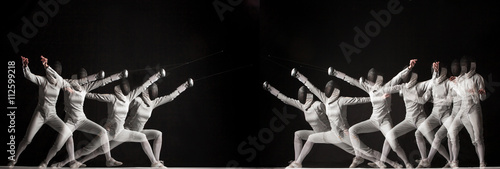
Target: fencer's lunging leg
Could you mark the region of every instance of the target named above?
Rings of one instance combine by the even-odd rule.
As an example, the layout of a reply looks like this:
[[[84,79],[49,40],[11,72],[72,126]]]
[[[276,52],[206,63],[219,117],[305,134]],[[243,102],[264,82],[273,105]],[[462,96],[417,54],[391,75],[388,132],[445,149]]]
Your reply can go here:
[[[350,127],[349,130],[350,135],[349,135],[351,142],[356,154],[356,156],[361,156],[361,142],[359,139],[358,133],[359,134],[364,133],[368,133],[378,131],[378,126],[377,126],[370,120],[365,120],[367,121],[360,122]]]
[[[145,152],[151,162],[151,164],[156,164],[158,161],[155,157],[153,153],[153,151],[149,142],[145,134],[140,132],[132,131],[125,129],[124,129],[113,139],[120,142],[140,142],[144,152]]]
[[[482,116],[482,112],[479,110],[478,112],[477,110],[473,112],[466,115],[470,116],[469,117],[473,131],[473,133],[468,133],[473,136],[473,143],[476,149],[476,151],[478,155],[479,160],[481,164],[485,164],[484,154],[485,152],[484,142],[483,133],[483,126],[482,122],[483,122]],[[474,106],[473,109],[478,109],[478,106]]]
[[[28,126],[26,133],[22,140],[19,144],[17,152],[15,157],[14,159],[16,162],[21,154],[31,142],[33,139],[35,135],[42,126],[44,123],[43,117],[41,115],[39,111],[35,110],[35,112],[33,115],[29,125]]]
[[[153,150],[156,160],[160,160],[160,156],[162,144],[162,132],[158,130],[148,129],[144,129],[146,130],[142,130],[141,133],[144,133],[146,136],[148,140],[153,140]]]
[[[56,154],[64,145],[68,139],[68,138],[72,136],[72,132],[71,131],[62,120],[57,117],[53,117],[48,119],[46,123],[55,130],[59,132],[59,134],[55,142],[49,151],[46,158],[42,163],[41,165],[45,165],[45,167]],[[67,152],[70,153],[75,153],[73,152]],[[70,157],[72,156],[71,154]]]
[[[303,141],[301,140],[307,140],[309,136],[309,135],[314,134],[314,131],[310,130],[299,130],[294,133],[294,144],[295,160],[297,160],[302,150],[303,146]]]

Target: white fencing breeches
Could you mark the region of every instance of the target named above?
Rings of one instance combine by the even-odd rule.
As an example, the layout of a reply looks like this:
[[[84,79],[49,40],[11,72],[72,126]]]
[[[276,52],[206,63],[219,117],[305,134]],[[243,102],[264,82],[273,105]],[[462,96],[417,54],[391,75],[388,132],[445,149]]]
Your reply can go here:
[[[78,121],[75,123],[71,121],[66,122],[66,124],[71,131],[73,132],[76,130],[92,134],[97,136],[87,145],[96,145],[94,146],[86,146],[79,150],[74,153],[74,157],[70,157],[63,161],[62,164],[63,165],[73,160],[89,154],[89,152],[93,152],[96,149],[102,146],[102,148],[106,154],[106,159],[109,160],[111,159],[109,141],[108,134],[106,130],[102,127],[96,123],[88,119],[84,119]],[[72,137],[70,137],[66,144],[68,153],[69,152],[74,150],[74,143]]]
[[[446,118],[450,115],[446,113],[442,117],[436,113],[431,113],[424,122],[420,125],[415,133],[415,135],[418,147],[422,158],[427,158],[428,156],[426,146],[426,140],[431,144],[433,143],[434,137],[435,136],[434,129],[442,124]],[[440,154],[448,160],[449,160],[449,155],[445,148],[441,144],[437,149]]]
[[[359,134],[366,133],[370,133],[374,132],[379,131],[385,136],[392,128],[391,119],[389,118],[385,118],[380,122],[377,120],[369,119],[356,124],[349,128],[350,138],[353,147],[357,156],[361,156],[361,154],[369,154],[369,152],[366,152],[362,147],[362,143],[359,139],[358,133]],[[381,159],[382,162],[386,159]]]
[[[140,132],[146,136],[147,140],[154,140],[153,147],[154,155],[156,160],[158,161],[161,150],[162,136],[162,132],[158,130],[150,129],[145,129]],[[85,162],[105,153],[103,149],[97,149],[87,156],[81,160],[82,163],[86,163]],[[125,142],[140,142],[138,141],[122,141],[124,140],[119,141],[115,139],[110,141],[109,146],[110,144],[110,150],[114,149],[116,147],[121,144]],[[140,136],[132,136],[135,137],[142,137]],[[117,135],[118,137],[121,133]],[[137,131],[133,131],[131,132],[135,132]]]
[[[384,144],[384,146],[385,146],[389,145],[396,154],[406,163],[408,162],[407,156],[406,155],[404,151],[399,144],[397,140],[397,138],[413,130],[415,130],[425,121],[425,117],[423,116],[418,116],[420,117],[415,120],[406,118],[401,122],[392,128],[385,136],[386,136],[386,142],[390,143],[388,144]],[[382,159],[386,159],[390,149],[386,147],[384,147],[383,150]]]
[[[484,164],[484,144],[483,131],[482,118],[482,114],[481,110],[476,110],[481,108],[480,106],[474,105],[469,109],[472,111],[464,111],[461,117],[456,117],[453,121],[448,132],[452,143],[453,151],[453,160],[458,160],[459,148],[460,150],[458,134],[463,127],[465,127],[471,138],[473,144],[476,148],[479,158],[480,162]]]
[[[44,123],[48,125],[59,133],[58,137],[49,151],[45,160],[43,163],[47,164],[64,145],[67,140],[72,134],[70,130],[65,124],[57,115],[55,109],[44,110],[41,108],[37,107],[34,113],[30,122],[26,133],[23,139],[20,144],[15,158],[16,162],[20,155],[24,150],[31,142],[35,135]],[[45,118],[42,114],[48,114]],[[50,111],[52,113],[46,113]],[[72,151],[67,153],[73,153]]]

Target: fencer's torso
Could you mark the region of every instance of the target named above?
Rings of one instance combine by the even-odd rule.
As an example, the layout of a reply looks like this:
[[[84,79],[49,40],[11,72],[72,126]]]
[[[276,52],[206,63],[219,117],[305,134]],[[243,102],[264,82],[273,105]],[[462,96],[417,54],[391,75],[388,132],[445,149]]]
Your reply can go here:
[[[432,114],[433,114],[437,117],[443,121],[446,117],[450,115],[452,102],[451,95],[449,95],[449,83],[451,82],[446,79],[440,83],[438,83],[434,82],[434,85],[433,85],[431,90],[432,94],[433,106],[431,115]]]
[[[340,97],[333,102],[329,102],[326,106],[326,112],[329,120],[332,127],[332,130],[335,129],[339,132],[349,129],[350,126],[347,120],[347,105],[351,105],[355,104],[366,103],[370,102],[370,98],[368,97],[359,98],[351,97]]]
[[[372,100],[372,113],[369,119],[373,119],[379,121],[387,117],[390,117],[389,114],[391,110],[391,101],[392,101],[391,97],[384,98],[383,97],[386,93],[383,89],[383,87],[371,87],[370,91],[368,93],[370,97]],[[374,99],[376,98],[382,98],[384,99]]]
[[[147,92],[143,92],[141,96],[134,99],[130,105],[129,113],[125,124],[125,128],[135,131],[142,131],[145,125],[151,116],[153,110],[157,107],[174,100],[181,93],[178,89],[171,93],[172,94],[167,95],[151,100]]]
[[[308,94],[308,97],[305,103],[305,104],[300,103],[298,100],[292,99],[281,94],[280,94],[276,97],[282,101],[287,104],[295,107],[304,112],[305,120],[306,120],[312,128],[314,132],[325,132],[330,130],[331,129],[327,122],[324,122],[328,120],[319,116],[323,116],[326,117],[326,114],[324,106],[320,101],[314,101],[313,98],[312,94]]]
[[[126,119],[125,128],[135,131],[141,131],[143,130],[145,125],[151,116],[153,110],[156,106],[152,105],[148,105],[139,97],[138,97],[134,99],[135,100],[131,103],[130,108],[129,117]]]
[[[308,81],[307,80],[304,84],[311,92],[322,101],[326,108],[326,113],[327,117],[331,130],[336,130],[337,132],[341,132],[344,130],[348,130],[350,126],[347,120],[347,105],[351,105],[370,102],[370,97],[355,98],[357,97],[344,97],[340,96],[340,90],[335,88],[330,97],[327,97],[325,93],[320,90]]]
[[[130,98],[128,95],[124,95],[120,92],[115,92],[115,94],[103,94],[87,93],[86,98],[102,101],[107,103],[107,107],[108,115],[107,120],[104,126],[111,138],[113,137],[124,129],[124,125],[127,114],[129,107],[130,102]],[[116,86],[115,90],[120,86]]]
[[[110,128],[110,129],[115,131],[115,134],[122,130],[124,127],[124,125],[127,114],[129,108],[130,100],[126,97],[120,99],[120,98],[115,97],[114,101],[112,102],[107,103],[108,109],[108,117],[107,121],[105,125],[105,128]]]
[[[485,99],[485,94],[479,94],[479,90],[482,89],[484,90],[484,80],[481,75],[480,75],[476,73],[475,74],[469,77],[465,74],[460,76],[456,78],[455,82],[451,82],[454,90],[461,100],[461,104],[460,111],[469,112],[470,112],[471,108],[477,112],[481,112],[480,101]]]
[[[83,108],[85,97],[87,93],[85,90],[80,91],[74,90],[72,91],[74,92],[64,92],[64,97],[65,107],[64,109],[66,113],[66,121],[71,121],[74,123],[81,120],[86,119]]]
[[[29,67],[25,67],[23,70],[24,75],[26,78],[39,86],[38,99],[37,109],[41,110],[42,116],[46,118],[49,114],[52,115],[56,115],[55,107],[59,94],[61,88],[63,88],[64,82],[62,78],[55,78],[55,82],[54,84],[49,82],[45,77],[35,75],[31,73]],[[47,74],[53,73],[56,72],[49,67],[47,69]]]
[[[403,97],[403,100],[405,104],[406,112],[405,119],[409,119],[414,121],[415,123],[419,117],[424,117],[426,116],[424,112],[424,104],[418,102],[417,100],[421,99],[419,96],[419,92],[417,91],[417,87],[416,85],[410,88],[404,87],[401,89],[401,93]]]
[[[61,87],[62,86],[52,84],[47,81],[44,84],[39,86],[39,101],[38,106],[44,107],[49,106],[54,107],[56,104],[59,94]]]
[[[105,85],[114,81],[112,76],[116,76],[115,74],[111,76],[104,79],[93,81],[84,81],[80,79],[68,79],[67,81],[70,83],[77,83],[73,86],[73,92],[64,91],[64,102],[65,106],[64,109],[66,113],[66,121],[71,121],[75,123],[86,118],[83,107],[85,99],[87,93],[101,86]],[[77,89],[75,89],[75,86],[78,86]],[[119,79],[117,78],[115,77],[115,79]]]
[[[370,119],[374,120],[381,123],[385,119],[390,119],[391,105],[391,101],[392,101],[391,97],[384,97],[385,94],[389,94],[397,92],[401,90],[401,86],[397,85],[402,81],[402,77],[408,75],[411,69],[405,68],[389,81],[385,85],[377,84],[371,84],[367,82],[360,83],[361,88],[367,92],[370,96],[373,110]]]
[[[314,101],[310,107],[308,108],[304,107],[304,113],[306,121],[308,122],[315,132],[322,132],[329,131],[330,129],[328,126],[328,124],[325,124],[320,118],[319,114],[324,114],[326,113],[323,107],[322,108],[322,103],[319,101]]]

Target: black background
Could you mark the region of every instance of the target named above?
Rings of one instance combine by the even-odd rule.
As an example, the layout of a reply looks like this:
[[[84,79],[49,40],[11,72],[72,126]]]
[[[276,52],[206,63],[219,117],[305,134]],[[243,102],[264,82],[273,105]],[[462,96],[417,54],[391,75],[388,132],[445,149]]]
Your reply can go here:
[[[168,94],[188,78],[195,78],[195,85],[172,102],[157,108],[145,127],[163,131],[163,146],[161,156],[167,166],[190,167],[216,166],[221,167],[237,162],[240,166],[263,167],[285,167],[293,157],[293,133],[297,130],[310,128],[299,110],[287,106],[286,112],[297,115],[282,131],[273,133],[269,143],[263,144],[264,148],[257,151],[257,157],[249,160],[250,154],[238,152],[238,147],[268,127],[274,117],[273,108],[282,111],[284,104],[261,88],[262,82],[267,81],[283,93],[294,98],[301,83],[290,76],[290,69],[295,67],[320,89],[331,77],[326,75],[326,69],[331,66],[355,78],[365,76],[369,68],[373,67],[383,72],[386,80],[395,75],[413,58],[419,59],[413,72],[419,73],[419,80],[429,80],[431,63],[437,60],[448,67],[452,59],[468,54],[474,56],[478,63],[477,71],[488,83],[490,74],[493,81],[500,81],[496,62],[498,41],[498,11],[495,3],[463,1],[401,1],[402,12],[392,16],[391,21],[359,54],[351,55],[352,62],[347,62],[339,47],[341,41],[353,45],[354,26],[363,30],[367,22],[374,20],[369,11],[386,9],[388,1],[357,0],[353,1],[244,1],[232,10],[224,13],[225,18],[222,22],[210,1],[161,1],[157,0],[137,1],[84,1],[74,0],[60,7],[59,12],[26,44],[19,45],[19,53],[14,52],[6,35],[2,41],[2,48],[8,60],[16,60],[16,142],[20,143],[37,102],[38,87],[22,77],[21,56],[29,57],[32,73],[40,75],[45,74],[39,59],[40,54],[46,56],[51,64],[58,59],[63,65],[62,77],[69,78],[83,66],[91,74],[103,69],[108,76],[127,68],[131,73],[129,79],[134,86],[139,85],[151,72],[140,69],[162,67],[168,69],[168,65],[186,63],[193,60],[202,59],[170,71],[170,75],[159,82],[160,95]],[[495,152],[500,151],[495,130],[499,110],[494,104],[499,101],[498,91],[486,90],[491,96],[482,103],[484,120],[484,133],[488,166],[499,166]],[[303,163],[304,167],[346,167],[351,163],[352,156],[331,145],[315,145]],[[57,132],[44,125],[19,159],[18,165],[36,166],[44,159],[48,150],[54,142]],[[34,0],[26,0],[5,6],[3,36],[11,32],[21,35],[22,17],[30,18],[41,9]],[[125,162],[124,166],[149,166],[149,162],[138,143],[126,143],[112,150],[113,158]],[[478,166],[477,155],[465,130],[460,133],[461,149],[459,158],[461,166]],[[106,116],[106,104],[87,99],[84,107],[88,118],[102,125]],[[351,125],[369,118],[371,109],[369,104],[348,107],[348,120]],[[413,132],[399,138],[400,143],[411,160],[420,159]],[[391,117],[394,125],[404,119],[404,107],[401,97],[394,95]],[[368,146],[381,151],[384,137],[379,133],[360,135]],[[337,80],[341,84],[342,96],[368,96],[363,91]],[[93,136],[76,131],[74,135],[76,148],[85,145]],[[88,162],[88,166],[104,166],[104,156]],[[115,82],[94,91],[98,93],[111,93]],[[437,154],[432,166],[441,167],[446,161]],[[52,161],[59,161],[67,156],[64,147]],[[57,106],[60,117],[64,115],[61,95]],[[229,72],[197,81],[197,79],[223,71]],[[306,64],[324,68],[325,72],[310,69]],[[429,114],[433,104],[428,103],[425,109]],[[300,64],[277,59],[281,58],[304,63]],[[389,158],[399,160],[392,151]],[[223,50],[220,54],[202,58]],[[5,118],[5,130],[8,122]]]

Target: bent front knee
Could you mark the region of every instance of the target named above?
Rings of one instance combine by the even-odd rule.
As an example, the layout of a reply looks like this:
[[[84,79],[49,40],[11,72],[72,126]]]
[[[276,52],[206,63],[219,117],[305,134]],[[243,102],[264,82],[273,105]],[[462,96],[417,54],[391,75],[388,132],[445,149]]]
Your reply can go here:
[[[484,144],[484,140],[481,138],[477,138],[473,140],[472,139],[472,144],[475,146],[479,145],[483,145]]]
[[[155,139],[161,138],[162,136],[162,132],[161,131],[157,131],[156,136],[155,134]]]
[[[358,130],[355,128],[351,127],[350,129],[349,127],[349,131],[350,135],[357,135],[358,134]]]
[[[416,139],[423,138],[423,136],[422,132],[417,130],[415,133],[415,137],[418,138]]]

